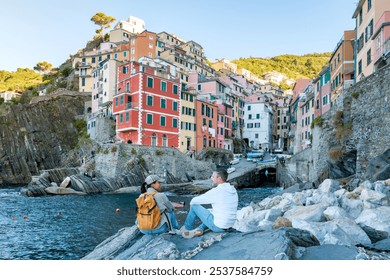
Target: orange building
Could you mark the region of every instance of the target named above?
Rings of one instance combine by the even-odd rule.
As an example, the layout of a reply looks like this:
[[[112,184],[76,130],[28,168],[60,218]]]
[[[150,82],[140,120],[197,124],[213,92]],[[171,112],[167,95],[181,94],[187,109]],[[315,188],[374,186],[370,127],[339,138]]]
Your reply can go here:
[[[146,56],[151,58],[155,58],[157,53],[156,46],[156,33],[145,30],[139,34],[132,34],[129,38],[129,40],[118,44],[118,45],[114,53],[114,59],[121,61],[137,61],[141,57]]]
[[[116,131],[119,138],[128,143],[151,146],[169,146],[179,148],[179,130],[180,94],[179,79],[171,78],[170,73],[163,69],[140,64],[140,63],[131,61],[123,64],[118,70],[118,93],[114,96],[113,103],[113,112],[116,116]]]
[[[217,145],[218,113],[218,109],[217,105],[209,101],[208,98],[203,98],[199,95],[196,101],[196,122],[197,126],[196,135],[196,151],[198,152],[202,149],[207,147],[211,147],[215,148],[219,146]]]
[[[356,34],[355,30],[348,30],[344,32],[343,36],[337,45],[329,60],[331,75],[331,101],[334,102],[341,93],[354,84],[355,73],[354,72],[354,41]]]

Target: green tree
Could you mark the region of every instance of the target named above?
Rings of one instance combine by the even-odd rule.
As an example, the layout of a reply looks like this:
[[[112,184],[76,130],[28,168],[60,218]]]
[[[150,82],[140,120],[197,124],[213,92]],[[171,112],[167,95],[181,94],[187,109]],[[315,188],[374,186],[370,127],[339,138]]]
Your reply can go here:
[[[41,61],[43,62],[38,62],[34,67],[33,69],[43,74],[47,74],[48,73],[52,70],[53,66],[53,65],[45,61]]]
[[[110,16],[107,15],[102,12],[97,12],[93,17],[92,16],[90,20],[100,27],[100,28],[96,30],[97,35],[96,36],[104,39],[103,32],[103,30],[110,27],[110,24],[116,20],[114,17]]]
[[[18,68],[16,72],[11,72],[0,70],[0,92],[9,91],[23,92],[26,89],[30,87],[35,87],[42,82],[42,75],[28,68]]]
[[[309,68],[313,66],[313,61],[310,57],[309,60],[308,58],[305,64],[305,66]]]
[[[286,75],[287,77],[295,80],[299,78],[314,78],[322,69],[322,67],[328,63],[331,53],[322,53],[306,54],[302,56],[287,54],[269,58],[254,57],[246,58],[241,58],[237,60],[232,60],[232,62],[237,64],[240,67],[248,70],[259,77],[263,77],[264,74],[268,72],[275,71]],[[283,88],[291,88],[286,85],[282,85]]]

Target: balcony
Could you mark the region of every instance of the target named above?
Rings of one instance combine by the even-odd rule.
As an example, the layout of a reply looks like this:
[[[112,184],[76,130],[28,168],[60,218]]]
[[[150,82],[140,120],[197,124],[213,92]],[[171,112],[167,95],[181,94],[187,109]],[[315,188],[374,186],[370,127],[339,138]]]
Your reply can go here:
[[[291,131],[288,133],[288,138],[294,138],[295,137],[295,133]]]
[[[373,62],[376,63],[386,56],[390,51],[390,38],[389,38],[382,44],[384,45],[380,47],[375,51],[374,52],[373,58]]]
[[[349,74],[354,72],[354,66],[351,62],[351,64],[346,64],[343,71],[343,74]]]
[[[79,77],[90,77],[92,76],[91,73],[87,73],[89,72],[85,69],[81,69],[79,72]]]
[[[222,103],[226,106],[233,107],[232,102],[231,101],[224,98],[222,98]]]
[[[135,110],[139,110],[139,103],[135,102],[129,102],[131,103],[127,103],[124,109],[127,110],[133,110],[131,109]]]
[[[92,67],[91,64],[84,62],[78,62],[77,65],[79,68],[91,68]]]
[[[343,89],[347,89],[352,86],[354,85],[354,80],[345,80],[343,83]]]
[[[103,97],[101,100],[100,98],[98,103],[99,107],[107,107],[107,108],[111,107],[112,103],[112,101],[108,100],[103,100]]]

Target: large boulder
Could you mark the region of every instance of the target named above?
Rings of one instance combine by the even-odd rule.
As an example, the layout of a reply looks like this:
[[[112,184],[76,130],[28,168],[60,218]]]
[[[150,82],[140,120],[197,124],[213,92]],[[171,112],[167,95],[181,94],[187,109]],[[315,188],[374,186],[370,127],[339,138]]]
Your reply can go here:
[[[316,237],[319,241],[321,245],[326,244],[353,246],[361,244],[366,245],[371,244],[370,240],[366,233],[351,219],[343,219],[341,220],[334,220],[326,222],[309,222],[301,220],[294,220],[292,224],[294,228],[297,228],[308,231]]]
[[[30,197],[43,196],[47,195],[45,189],[52,186],[50,182],[46,178],[38,176],[33,176],[31,182],[26,186],[28,187],[23,187],[21,190],[21,194]]]
[[[376,230],[389,233],[390,235],[390,207],[384,206],[380,206],[376,208],[364,209],[361,213],[356,219],[355,222],[362,226],[367,226]]]
[[[297,206],[286,212],[285,212],[283,216],[293,222],[295,220],[302,220],[310,222],[317,222],[324,221],[325,219],[323,215],[324,210],[328,207],[324,204],[314,204],[316,205],[302,206]]]
[[[52,186],[45,189],[45,191],[47,194],[58,195],[67,195],[71,194],[78,195],[85,195],[87,194],[83,192],[79,192],[74,190],[70,188],[64,188]]]

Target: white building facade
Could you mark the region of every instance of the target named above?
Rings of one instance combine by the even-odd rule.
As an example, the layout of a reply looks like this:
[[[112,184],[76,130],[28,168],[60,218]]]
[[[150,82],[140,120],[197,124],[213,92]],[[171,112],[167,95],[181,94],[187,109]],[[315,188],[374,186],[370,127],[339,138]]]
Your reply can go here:
[[[257,149],[266,149],[270,150],[274,147],[272,146],[273,140],[272,134],[273,130],[273,112],[271,107],[267,105],[263,102],[247,102],[245,105],[244,119],[244,123],[243,138],[247,140],[250,148]]]
[[[118,61],[112,59],[108,59],[101,62],[93,71],[92,100],[92,109],[88,116],[87,125],[88,133],[92,139],[96,139],[98,133],[97,132],[102,130],[105,125],[107,119],[112,118],[112,103],[113,97],[116,91],[117,74],[117,70],[119,65]],[[128,85],[129,89],[130,92],[130,85]]]

